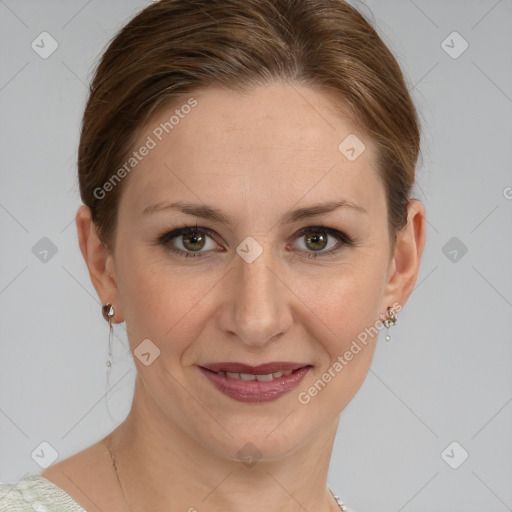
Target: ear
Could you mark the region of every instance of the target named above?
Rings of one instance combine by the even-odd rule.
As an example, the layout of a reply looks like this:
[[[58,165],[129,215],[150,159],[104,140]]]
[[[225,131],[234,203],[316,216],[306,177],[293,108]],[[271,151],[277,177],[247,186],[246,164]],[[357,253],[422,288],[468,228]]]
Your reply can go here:
[[[92,220],[90,208],[83,204],[78,210],[76,216],[76,224],[80,249],[88,268],[89,274],[102,305],[108,302],[114,305],[115,314],[112,318],[112,323],[119,323],[124,321],[120,298],[115,276],[114,257],[108,250],[98,237],[95,226]]]
[[[406,227],[398,233],[397,240],[393,256],[390,263],[388,281],[385,290],[384,299],[384,310],[396,303],[400,304],[400,309],[403,307],[413,290],[416,282],[426,237],[426,215],[424,205],[418,200],[413,199],[409,201],[407,207],[408,219]]]

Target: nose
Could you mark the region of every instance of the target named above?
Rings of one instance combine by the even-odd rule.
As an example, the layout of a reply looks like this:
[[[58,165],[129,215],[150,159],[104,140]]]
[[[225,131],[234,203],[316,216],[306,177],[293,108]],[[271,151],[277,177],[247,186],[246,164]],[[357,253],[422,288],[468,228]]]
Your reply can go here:
[[[232,336],[236,336],[239,340],[249,346],[258,347],[276,339],[290,328],[293,322],[290,299],[293,293],[286,285],[283,278],[278,271],[274,270],[278,265],[270,248],[265,247],[260,255],[253,261],[249,263],[237,254],[233,263],[234,267],[226,277],[231,280],[228,287],[229,291],[224,295],[219,317],[221,329]]]

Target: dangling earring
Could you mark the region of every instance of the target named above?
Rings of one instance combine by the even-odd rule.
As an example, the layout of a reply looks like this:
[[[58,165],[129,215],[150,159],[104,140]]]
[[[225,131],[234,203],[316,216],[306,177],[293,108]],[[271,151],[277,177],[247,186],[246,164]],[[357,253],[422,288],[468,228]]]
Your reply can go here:
[[[111,303],[107,303],[102,306],[102,314],[105,319],[109,324],[109,346],[108,359],[106,362],[106,366],[110,368],[112,365],[112,354],[111,349],[113,333],[112,321],[111,320],[115,313],[114,307]]]
[[[390,342],[391,338],[389,334],[389,328],[392,326],[396,325],[398,317],[397,313],[393,307],[388,307],[387,312],[387,316],[383,321],[384,326],[388,329],[387,330],[385,338],[386,342]]]

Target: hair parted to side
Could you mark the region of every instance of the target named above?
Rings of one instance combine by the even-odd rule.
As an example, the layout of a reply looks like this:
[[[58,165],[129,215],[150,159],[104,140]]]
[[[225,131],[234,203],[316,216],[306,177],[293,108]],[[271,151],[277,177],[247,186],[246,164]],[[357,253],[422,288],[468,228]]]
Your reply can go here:
[[[356,9],[343,0],[188,0],[160,0],[141,11],[113,38],[100,61],[91,85],[83,119],[78,155],[78,169],[80,192],[83,203],[90,208],[98,235],[107,248],[113,251],[118,207],[125,179],[98,200],[94,191],[105,184],[126,160],[139,132],[159,109],[189,98],[194,90],[215,86],[241,91],[278,81],[296,83],[325,90],[340,100],[336,107],[351,117],[361,131],[371,137],[377,146],[378,171],[383,181],[388,203],[388,222],[391,240],[407,223],[407,205],[414,183],[416,165],[420,149],[420,128],[417,114],[397,61],[374,29]]]

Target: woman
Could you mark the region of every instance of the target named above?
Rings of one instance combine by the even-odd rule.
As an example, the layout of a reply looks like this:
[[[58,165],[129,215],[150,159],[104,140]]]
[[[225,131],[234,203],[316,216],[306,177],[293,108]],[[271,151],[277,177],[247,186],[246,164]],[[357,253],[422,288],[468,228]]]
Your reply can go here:
[[[174,511],[299,510],[322,512],[348,509],[326,483],[329,463],[340,414],[360,387],[368,372],[380,329],[394,325],[415,284],[425,239],[425,206],[410,197],[420,142],[417,115],[396,61],[368,22],[352,7],[340,0],[295,1],[287,0],[162,0],[146,8],[120,31],[103,56],[93,80],[83,120],[78,159],[80,190],[83,204],[75,215],[80,247],[109,324],[125,322],[138,373],[130,414],[112,433],[89,448],[11,486],[3,485],[0,511],[31,505],[34,510]]]

